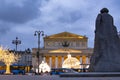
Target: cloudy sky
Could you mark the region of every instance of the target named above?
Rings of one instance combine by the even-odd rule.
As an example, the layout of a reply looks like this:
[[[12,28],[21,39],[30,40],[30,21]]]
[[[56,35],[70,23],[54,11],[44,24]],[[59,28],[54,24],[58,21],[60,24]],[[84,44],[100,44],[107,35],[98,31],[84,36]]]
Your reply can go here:
[[[93,47],[94,43],[94,37],[95,21],[96,17],[99,12],[103,7],[107,7],[109,9],[110,13],[114,18],[114,22],[119,32],[120,28],[120,4],[119,6],[120,0],[0,0],[0,45],[5,46],[3,47],[8,47],[11,49],[15,49],[15,45],[12,44],[12,40],[15,40],[16,36],[23,42],[18,46],[18,50],[23,50],[27,48],[30,48],[37,47],[37,37],[34,36],[34,32],[37,30],[42,30],[44,31],[46,35],[50,35],[66,31],[77,34],[82,35],[86,35],[89,39],[88,45],[89,47]],[[41,41],[43,44],[42,40]]]

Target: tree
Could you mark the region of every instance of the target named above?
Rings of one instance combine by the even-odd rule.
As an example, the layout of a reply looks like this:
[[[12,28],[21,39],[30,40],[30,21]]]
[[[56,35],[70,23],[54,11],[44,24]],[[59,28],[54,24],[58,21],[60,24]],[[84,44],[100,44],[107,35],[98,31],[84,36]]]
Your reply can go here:
[[[10,65],[19,60],[19,56],[13,53],[8,51],[7,49],[2,49],[4,48],[0,47],[0,61],[4,62],[6,65],[6,74],[10,74]]]

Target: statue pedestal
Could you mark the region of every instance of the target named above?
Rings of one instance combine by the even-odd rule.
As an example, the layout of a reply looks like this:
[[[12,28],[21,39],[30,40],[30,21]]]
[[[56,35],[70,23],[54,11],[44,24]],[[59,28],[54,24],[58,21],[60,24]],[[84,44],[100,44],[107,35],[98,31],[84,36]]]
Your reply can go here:
[[[60,74],[60,77],[73,77],[71,78],[76,77],[119,77],[120,76],[120,72],[85,72],[81,73],[64,73]]]

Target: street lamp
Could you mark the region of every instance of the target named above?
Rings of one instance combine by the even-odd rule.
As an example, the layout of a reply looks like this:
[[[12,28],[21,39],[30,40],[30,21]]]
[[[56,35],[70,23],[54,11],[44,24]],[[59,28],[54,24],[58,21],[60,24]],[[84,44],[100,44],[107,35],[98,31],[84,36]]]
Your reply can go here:
[[[12,40],[12,44],[15,44],[16,45],[16,49],[15,49],[17,52],[17,45],[21,44],[21,40],[18,39],[18,37],[16,37],[16,40]]]
[[[37,53],[38,63],[38,75],[39,73],[39,55],[40,51],[39,53],[40,49],[40,36],[44,36],[44,31],[35,31],[34,36],[37,36],[38,34],[38,49]]]

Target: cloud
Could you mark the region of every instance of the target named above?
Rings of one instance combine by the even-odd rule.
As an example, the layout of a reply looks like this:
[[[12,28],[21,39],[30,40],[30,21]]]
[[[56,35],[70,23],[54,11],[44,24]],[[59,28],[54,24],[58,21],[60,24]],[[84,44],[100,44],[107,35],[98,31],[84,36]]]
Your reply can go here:
[[[11,28],[9,27],[13,25],[2,21],[0,21],[0,35],[1,37],[5,35],[10,29],[11,31]]]
[[[47,3],[43,5],[40,7],[41,13],[41,17],[37,20],[41,23],[37,24],[40,26],[44,26],[45,28],[40,27],[40,29],[42,29],[46,31],[48,34],[48,31],[51,35],[53,32],[53,34],[57,32],[68,31],[72,32],[77,34],[77,33],[81,34],[86,35],[88,36],[92,44],[94,43],[93,39],[94,37],[95,21],[97,14],[99,14],[100,9],[104,8],[102,7],[106,7],[111,10],[112,10],[115,4],[113,4],[113,0],[109,1],[110,0],[103,1],[105,0],[97,1],[99,0],[94,1],[90,0],[69,0],[71,1],[67,0],[64,1],[60,0],[51,0],[47,2],[45,2]],[[94,46],[90,44],[90,46],[91,46],[93,47]]]
[[[89,39],[89,46],[92,47],[93,47],[94,43],[94,37],[95,21],[97,14],[99,14],[100,9],[104,8],[102,7],[106,7],[110,10],[110,14],[114,17],[115,23],[115,24],[119,30],[120,29],[119,18],[119,0],[0,0],[0,34],[4,34],[4,37],[2,37],[2,39],[0,39],[1,44],[6,44],[3,39],[8,40],[6,41],[8,46],[8,44],[9,44],[11,48],[14,46],[7,42],[10,39],[12,40],[13,39],[17,36],[22,40],[22,45],[25,46],[21,48],[29,47],[32,48],[36,45],[37,40],[33,35],[35,30],[42,30],[46,33],[44,34],[50,35],[65,31],[66,31],[81,35],[86,35]],[[22,38],[23,36],[24,38],[24,39]]]
[[[18,23],[24,23],[31,20],[36,18],[37,16],[38,18],[39,12],[39,5],[38,2],[37,4],[38,0],[25,0],[19,1],[21,0],[14,1],[16,0],[9,0],[11,1],[7,0],[0,0],[0,20],[7,22]]]

